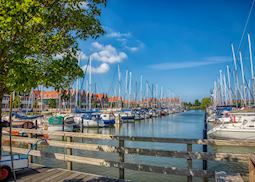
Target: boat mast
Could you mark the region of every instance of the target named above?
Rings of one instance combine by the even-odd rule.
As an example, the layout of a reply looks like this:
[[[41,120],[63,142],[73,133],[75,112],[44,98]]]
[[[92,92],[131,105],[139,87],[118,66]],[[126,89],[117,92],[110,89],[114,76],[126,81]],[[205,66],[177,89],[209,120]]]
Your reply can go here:
[[[41,85],[41,111],[43,111],[43,85]]]
[[[128,70],[126,70],[126,74],[125,87],[125,101],[127,99],[126,96],[127,98],[128,92]],[[127,105],[126,104],[126,106],[127,106]]]
[[[232,101],[231,88],[230,74],[230,70],[228,64],[227,66],[227,73],[228,87],[228,94],[229,104],[231,105],[234,103]]]
[[[238,104],[237,101],[238,101],[238,97],[239,83],[237,72],[237,68],[236,59],[235,52],[233,44],[231,44],[232,52],[232,54],[234,62],[234,69],[235,83],[235,90],[236,102],[236,106]]]
[[[243,61],[242,57],[242,53],[239,51],[240,62],[241,68],[242,79],[243,89],[243,94],[244,106],[246,106],[246,88],[244,74]]]
[[[89,77],[89,110],[91,110],[91,106],[92,92],[92,68],[91,61],[91,57],[89,57],[89,64],[90,68]]]
[[[75,102],[75,106],[77,109],[78,105],[78,101],[79,89],[79,77],[76,81],[76,89]],[[78,60],[78,66],[80,66],[80,59],[81,55],[79,53]]]
[[[129,72],[129,101],[128,106],[130,109],[131,96],[132,82],[132,72]]]
[[[146,91],[147,105],[147,109],[149,106],[149,94],[148,85],[148,81],[146,81]]]
[[[250,62],[251,69],[252,83],[252,89],[251,89],[253,100],[253,104],[255,104],[255,87],[254,83],[255,85],[254,74],[253,61],[251,42],[250,38],[250,34],[248,34],[248,40],[249,48]]]
[[[119,100],[118,98],[119,102],[119,108],[123,107],[122,106],[121,101],[121,75],[120,70],[120,66],[118,63],[118,92]]]
[[[223,78],[224,92],[224,99],[225,105],[228,105],[227,98],[227,89],[226,82],[226,78],[225,74],[223,74]]]
[[[158,101],[157,97],[158,99],[158,84],[156,82],[155,91],[155,98],[156,108],[158,105],[157,101],[158,103]]]
[[[140,98],[141,104],[143,99],[142,93],[143,85],[143,76],[141,74],[140,81]]]
[[[251,104],[251,92],[249,91],[248,94],[248,103],[250,107]],[[252,90],[251,89],[251,83],[249,79],[248,86],[249,89],[247,90]]]
[[[224,105],[224,98],[223,87],[223,83],[222,70],[219,70],[220,76],[220,86],[221,100],[221,105]]]

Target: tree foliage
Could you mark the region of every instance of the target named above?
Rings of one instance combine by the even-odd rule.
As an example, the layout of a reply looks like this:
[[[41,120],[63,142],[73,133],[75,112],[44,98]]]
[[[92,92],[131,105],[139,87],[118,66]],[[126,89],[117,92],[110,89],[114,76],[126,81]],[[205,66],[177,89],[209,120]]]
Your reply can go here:
[[[18,96],[16,95],[13,100],[13,108],[20,108],[22,103],[21,104],[21,100],[20,96]]]
[[[47,87],[53,87],[57,89],[67,87],[75,79],[83,75],[83,72],[78,65],[77,57],[78,49],[78,40],[85,40],[90,37],[95,38],[104,32],[98,19],[101,13],[100,8],[105,4],[105,0],[25,0],[21,1],[5,0],[0,0],[0,81],[0,99],[2,94],[14,91],[27,92],[39,85],[43,85]]]
[[[52,108],[56,108],[57,106],[57,104],[56,99],[49,99],[48,102],[49,107]]]
[[[54,87],[55,89],[66,88],[76,79],[82,76],[83,72],[78,64],[77,58],[79,49],[78,46],[78,40],[85,40],[89,38],[96,38],[104,32],[99,20],[101,13],[101,9],[106,5],[106,0],[24,0],[20,1],[10,0],[0,0],[0,100],[2,101],[3,93],[10,93],[14,90],[18,92],[28,92],[39,85],[43,85],[47,87]],[[0,119],[1,117],[1,109],[0,111]]]
[[[201,102],[201,107],[200,105],[201,109],[203,109],[204,110],[212,104],[211,98],[207,97],[206,97],[204,98],[203,98]]]

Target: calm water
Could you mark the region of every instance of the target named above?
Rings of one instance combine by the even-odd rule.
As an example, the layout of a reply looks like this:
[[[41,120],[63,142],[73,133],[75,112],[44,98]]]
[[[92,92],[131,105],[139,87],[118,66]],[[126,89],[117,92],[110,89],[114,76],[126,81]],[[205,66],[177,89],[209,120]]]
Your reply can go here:
[[[188,112],[171,115],[160,118],[123,124],[119,127],[112,128],[92,129],[88,129],[83,132],[89,133],[112,134],[120,135],[137,136],[159,137],[182,138],[195,138],[199,139],[202,138],[203,124],[204,113],[201,111],[188,111]],[[128,162],[139,163],[163,166],[173,166],[182,168],[186,167],[186,159],[177,159],[162,157],[149,157],[130,155],[125,155],[125,161]],[[175,176],[171,175],[163,175],[151,173],[138,172],[129,170],[125,170],[125,178],[135,181],[153,182],[158,181],[158,182],[169,181],[186,181],[186,177]],[[157,149],[179,151],[186,150],[186,145],[178,144],[149,143],[143,142],[126,142],[125,145],[131,147],[139,146],[141,148]],[[97,167],[89,165],[74,164],[74,170],[90,173],[113,177],[118,177],[118,169],[113,168]],[[234,171],[240,169],[246,171],[246,167],[239,164],[233,163],[209,162],[209,169],[216,170],[221,170]],[[111,160],[116,160],[118,156],[114,154],[108,153],[83,151],[79,150],[73,150],[74,155],[99,158]],[[210,147],[208,151],[221,152],[251,152],[252,149],[231,147],[230,148],[214,147]],[[66,164],[64,161],[50,160],[40,158],[36,161],[45,165],[53,167],[60,167],[65,168]],[[47,151],[63,153],[63,149],[50,147],[43,147],[42,150],[47,150]],[[202,169],[202,160],[193,160],[193,168]],[[193,151],[202,151],[202,145],[193,145]],[[75,142],[86,142],[81,139]],[[200,181],[200,179],[195,179],[195,181]],[[113,146],[115,143],[111,143]]]

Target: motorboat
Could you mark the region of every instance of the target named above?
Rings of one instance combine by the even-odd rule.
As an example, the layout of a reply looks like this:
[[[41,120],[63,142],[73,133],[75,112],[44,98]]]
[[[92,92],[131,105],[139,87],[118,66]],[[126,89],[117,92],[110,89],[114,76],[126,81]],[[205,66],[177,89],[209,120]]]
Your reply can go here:
[[[62,116],[64,115],[59,115],[57,116],[53,116],[48,119],[48,125],[47,130],[50,131],[69,131],[69,132],[73,131],[78,127],[74,120],[74,117],[71,115]]]
[[[90,128],[94,128],[103,127],[105,126],[104,122],[101,118],[101,113],[95,112],[86,112],[88,113],[84,113],[81,117],[81,123],[82,127]]]
[[[100,116],[104,123],[104,125],[114,125],[115,123],[115,117],[113,113],[104,113],[100,115]]]
[[[244,113],[238,112],[240,113],[231,113],[231,122],[229,123],[222,123],[222,124],[215,127],[208,131],[207,133],[210,138],[227,139],[255,139],[255,113],[242,112]]]

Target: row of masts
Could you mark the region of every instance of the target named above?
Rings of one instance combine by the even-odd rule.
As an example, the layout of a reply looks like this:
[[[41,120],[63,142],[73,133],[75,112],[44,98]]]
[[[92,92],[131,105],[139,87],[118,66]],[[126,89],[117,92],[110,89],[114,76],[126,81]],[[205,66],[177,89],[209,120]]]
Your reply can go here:
[[[135,80],[133,84],[132,72],[128,70],[126,70],[124,74],[126,78],[122,80],[122,75],[119,63],[117,68],[118,70],[118,81],[115,89],[113,89],[113,95],[118,98],[118,105],[117,105],[119,108],[124,106],[123,105],[124,101],[126,101],[124,107],[130,108],[132,104],[132,103],[137,102],[137,103],[142,102],[147,102],[146,106],[149,106],[152,99],[155,102],[154,105],[160,105],[157,102],[163,99],[164,98],[171,98],[175,97],[173,93],[171,93],[169,89],[168,91],[164,93],[164,88],[162,85],[159,92],[159,87],[157,83],[155,84],[150,84],[148,80],[144,81],[143,75],[140,75],[139,85],[137,80]],[[89,105],[87,109],[92,109],[91,103],[92,91],[92,69],[91,60],[90,56],[88,61],[89,61],[87,66],[89,67],[89,76],[88,83],[86,80],[86,89],[89,93],[89,99],[88,101]],[[79,91],[82,86],[81,85],[79,79],[77,79],[76,84],[76,95],[75,99],[76,107],[79,107]],[[78,57],[78,61],[80,65],[80,57]],[[138,84],[140,87],[139,92],[138,89]],[[124,80],[125,84],[123,85],[122,83]]]
[[[245,106],[249,106],[254,105],[255,101],[255,92],[254,87],[255,89],[254,75],[253,60],[251,40],[250,34],[248,34],[247,39],[248,39],[249,55],[250,71],[250,75],[244,73],[249,73],[244,71],[244,64],[242,52],[239,50],[236,52],[233,44],[231,44],[232,55],[233,59],[233,70],[231,70],[229,65],[226,66],[226,71],[219,70],[219,76],[215,82],[214,80],[214,87],[212,93],[213,102],[215,106],[220,106],[233,105],[240,106],[238,105]],[[239,80],[241,76],[241,81]]]

